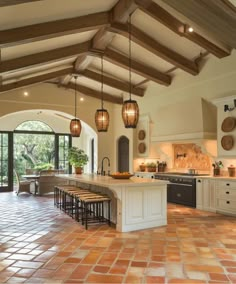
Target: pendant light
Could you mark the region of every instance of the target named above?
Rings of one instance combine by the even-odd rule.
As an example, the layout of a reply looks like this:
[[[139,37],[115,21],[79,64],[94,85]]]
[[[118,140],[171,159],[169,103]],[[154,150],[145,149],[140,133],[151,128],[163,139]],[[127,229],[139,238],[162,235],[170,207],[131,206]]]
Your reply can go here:
[[[123,103],[122,110],[122,117],[124,124],[125,128],[136,128],[139,118],[139,109],[138,105],[136,101],[131,99],[132,82],[131,81],[131,14],[129,17],[129,99],[124,101]]]
[[[74,119],[71,120],[70,125],[70,132],[72,137],[80,137],[80,135],[82,128],[80,120],[76,118],[76,114],[77,98],[76,90],[77,82],[76,84],[77,78],[79,76],[74,76],[75,82],[75,115]]]
[[[95,122],[97,129],[98,132],[107,132],[109,125],[109,114],[107,110],[103,108],[103,79],[104,81],[103,74],[103,55],[101,55],[101,108],[96,110],[95,117]]]

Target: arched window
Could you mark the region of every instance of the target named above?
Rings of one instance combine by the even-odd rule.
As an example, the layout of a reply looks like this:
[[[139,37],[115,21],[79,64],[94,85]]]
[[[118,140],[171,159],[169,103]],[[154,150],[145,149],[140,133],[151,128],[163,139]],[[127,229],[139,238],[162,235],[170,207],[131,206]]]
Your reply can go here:
[[[20,131],[31,131],[48,132],[54,132],[46,123],[39,121],[35,121],[29,120],[31,121],[26,121],[17,126],[15,130]]]

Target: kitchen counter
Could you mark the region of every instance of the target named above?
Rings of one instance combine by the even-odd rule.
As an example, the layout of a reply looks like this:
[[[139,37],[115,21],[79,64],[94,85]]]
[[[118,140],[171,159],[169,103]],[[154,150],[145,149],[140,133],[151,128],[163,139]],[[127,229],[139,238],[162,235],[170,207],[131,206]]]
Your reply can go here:
[[[84,174],[80,175],[70,174],[58,175],[58,177],[68,182],[66,183],[78,186],[88,188],[95,191],[101,191],[109,195],[112,200],[112,212],[111,216],[113,216],[112,222],[116,224],[116,229],[121,232],[126,232],[155,227],[162,226],[167,224],[167,181],[158,180],[147,178],[142,178],[132,177],[129,179],[114,179],[108,176],[103,176],[92,174]]]
[[[229,180],[236,181],[236,177],[222,176],[214,176],[211,175],[207,176],[197,176],[197,178],[211,179],[220,180]]]

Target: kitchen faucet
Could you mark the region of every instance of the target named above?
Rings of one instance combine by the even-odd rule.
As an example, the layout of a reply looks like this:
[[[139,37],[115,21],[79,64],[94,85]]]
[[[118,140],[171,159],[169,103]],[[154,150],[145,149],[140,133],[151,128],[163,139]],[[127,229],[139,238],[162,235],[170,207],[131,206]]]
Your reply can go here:
[[[108,161],[108,167],[110,167],[110,159],[108,157],[104,157],[102,160],[101,165],[101,175],[104,175],[105,177],[105,172],[104,168],[103,163],[105,159]],[[109,176],[110,172],[108,169],[108,174]]]

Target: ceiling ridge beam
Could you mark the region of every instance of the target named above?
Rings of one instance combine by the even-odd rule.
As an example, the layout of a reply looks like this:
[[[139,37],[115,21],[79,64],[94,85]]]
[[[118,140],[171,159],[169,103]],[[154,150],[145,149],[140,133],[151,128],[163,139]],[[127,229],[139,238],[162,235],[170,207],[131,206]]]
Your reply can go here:
[[[195,62],[188,59],[174,51],[163,45],[146,34],[143,31],[132,25],[131,28],[131,40],[149,51],[159,57],[160,57],[165,60],[179,68],[193,75],[197,75],[199,72],[198,66]],[[113,22],[109,28],[108,26],[108,30],[119,34],[128,38],[129,36],[129,28],[127,24],[114,23]]]
[[[10,43],[17,43],[21,44],[29,41],[31,42],[63,35],[73,34],[78,32],[82,32],[97,29],[109,25],[110,21],[110,12],[101,12],[99,13],[91,14],[74,18],[57,20],[55,21],[42,23],[10,29],[0,31],[0,45],[10,45]]]
[[[42,52],[25,56],[8,60],[4,61],[1,62],[0,67],[0,73],[23,68],[39,64],[47,63],[49,61],[60,60],[67,57],[74,56],[78,54],[82,54],[87,53],[89,49],[91,44],[90,40],[86,42],[69,46],[56,49]]]
[[[140,75],[153,81],[163,85],[168,86],[171,84],[171,76],[165,74],[151,67],[142,64],[132,59],[131,70],[135,73]],[[112,49],[107,48],[104,54],[104,59],[114,64],[129,70],[130,66],[129,65],[129,58],[119,53]]]
[[[125,23],[128,21],[129,15],[133,13],[138,7],[134,0],[119,0],[112,8],[108,13],[109,13],[109,19],[110,23],[117,21]],[[93,49],[105,50],[114,37],[114,34],[110,33],[106,30],[106,26],[100,28],[91,41],[92,41],[92,45]],[[79,57],[78,62],[76,59],[75,65],[76,70],[82,70],[86,69],[89,65],[89,61],[82,60]],[[152,0],[142,0],[144,3],[144,5],[147,1],[148,3]]]
[[[48,72],[48,73],[25,79],[14,82],[1,85],[0,86],[0,92],[4,92],[12,90],[39,83],[65,75],[74,71],[73,67],[69,67],[56,71]]]
[[[215,44],[198,33],[193,31],[194,32],[188,32],[188,25],[185,24],[173,16],[168,12],[160,6],[154,2],[152,2],[148,5],[144,5],[142,0],[135,0],[135,2],[142,11],[161,23],[168,28],[179,35],[186,38],[191,41],[195,43],[205,49],[209,52],[215,55],[216,57],[221,58],[225,57],[229,55],[230,55],[230,50],[224,49]]]
[[[77,91],[87,96],[88,96],[101,100],[102,94],[101,92],[95,90],[85,86],[76,84],[76,86],[74,83],[70,82],[65,86],[61,85],[60,86],[71,89],[75,90],[75,87]],[[116,97],[111,95],[104,92],[103,93],[103,100],[109,102],[117,104],[123,104],[123,98],[121,97]]]
[[[107,76],[103,74],[103,83],[113,88],[115,88],[125,92],[129,92],[130,91],[130,87],[128,82],[121,81],[117,79],[110,77]],[[98,73],[88,69],[87,69],[79,73],[81,74],[85,77],[101,83],[102,83],[102,81],[101,74]],[[145,89],[141,88],[136,88],[133,84],[131,87],[131,93],[138,96],[143,97],[145,92]]]

